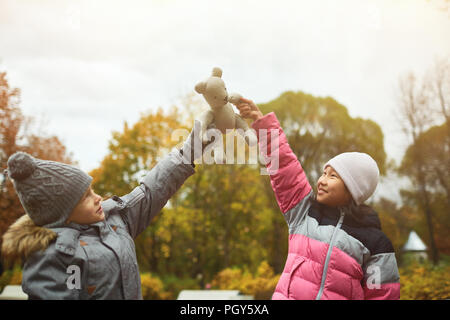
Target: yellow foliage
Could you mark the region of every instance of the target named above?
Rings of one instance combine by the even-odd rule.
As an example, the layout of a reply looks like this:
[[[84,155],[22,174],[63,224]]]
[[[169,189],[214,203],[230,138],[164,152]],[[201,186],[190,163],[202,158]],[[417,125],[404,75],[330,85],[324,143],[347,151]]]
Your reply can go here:
[[[160,279],[153,276],[147,273],[141,275],[141,281],[142,295],[144,300],[167,300],[172,298],[171,293],[164,291],[163,283]]]
[[[450,299],[450,266],[448,265],[435,267],[430,264],[421,264],[415,263],[405,268],[400,268],[401,298],[403,300],[439,300]]]
[[[22,281],[22,274],[21,270],[17,269],[15,269],[12,274],[12,276],[9,282],[10,285],[21,285]]]
[[[259,266],[255,275],[235,268],[227,268],[217,274],[214,278],[211,284],[213,288],[225,290],[239,290],[242,294],[251,295],[258,300],[267,300],[271,298],[279,279],[280,275],[275,275],[272,269],[266,261],[263,261]]]
[[[242,270],[238,269],[237,269],[228,268],[223,270],[216,275],[212,281],[211,285],[216,288],[221,289],[235,290],[240,289],[241,284],[241,280],[247,275],[243,275]]]

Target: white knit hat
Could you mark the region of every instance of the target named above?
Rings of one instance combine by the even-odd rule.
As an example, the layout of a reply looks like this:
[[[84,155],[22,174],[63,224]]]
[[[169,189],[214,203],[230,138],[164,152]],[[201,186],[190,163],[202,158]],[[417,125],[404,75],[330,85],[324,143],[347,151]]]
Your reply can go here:
[[[377,164],[373,158],[366,153],[352,152],[346,152],[348,153],[343,153],[336,156],[330,160],[324,165],[324,169],[328,166],[330,166],[339,174],[352,196],[357,205],[361,204],[373,194],[377,186],[379,179],[379,170]]]

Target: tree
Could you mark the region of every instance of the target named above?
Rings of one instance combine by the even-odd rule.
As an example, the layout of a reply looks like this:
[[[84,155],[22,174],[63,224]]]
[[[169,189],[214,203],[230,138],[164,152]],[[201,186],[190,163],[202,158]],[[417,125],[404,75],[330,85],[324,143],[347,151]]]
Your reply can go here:
[[[285,262],[288,246],[288,229],[277,204],[268,178],[260,175],[260,165],[248,164],[218,165],[196,164],[196,174],[189,178],[150,225],[136,240],[136,250],[141,270],[157,273],[161,278],[172,277],[198,279],[201,285],[210,280],[224,268],[236,267],[254,272],[263,261],[268,261],[277,274],[281,272]],[[380,164],[380,169],[384,170],[385,157],[381,129],[372,121],[350,118],[345,108],[330,98],[317,98],[301,93],[284,93],[282,98],[263,106],[268,112],[274,104],[295,153],[302,155],[305,169],[312,175],[318,175],[314,168],[320,168],[330,158],[340,152],[356,150],[370,152]],[[164,156],[178,141],[172,141],[172,132],[178,128],[191,129],[193,118],[182,124],[180,115],[188,108],[184,106],[168,113],[158,112],[144,115],[132,126],[125,125],[123,131],[114,133],[109,147],[110,151],[99,168],[90,173],[94,178],[94,189],[104,195],[121,194],[127,193],[139,183],[139,179],[154,166],[160,156]],[[308,112],[312,120],[308,122],[302,118],[301,112]],[[286,96],[291,97],[294,103],[285,103]],[[294,116],[288,117],[285,110],[291,111]],[[312,156],[322,164],[317,164],[312,160]],[[333,144],[329,149],[325,144]]]
[[[267,236],[270,232],[270,224],[272,212],[268,209],[267,200],[259,193],[263,183],[256,165],[216,165],[196,164],[196,172],[170,200],[168,204],[145,231],[136,240],[136,250],[141,269],[157,273],[161,276],[175,275],[179,277],[210,279],[219,271],[229,266],[257,266],[262,260],[267,258]],[[107,196],[114,194],[120,195],[130,192],[139,182],[140,178],[153,167],[160,158],[165,155],[179,142],[172,139],[172,132],[177,129],[191,129],[191,120],[188,125],[180,123],[181,113],[178,108],[173,108],[168,114],[159,109],[156,113],[143,114],[133,126],[124,125],[123,132],[114,132],[109,147],[109,153],[101,163],[100,167],[92,171],[94,189],[101,194]]]
[[[20,109],[20,90],[16,88],[10,88],[5,72],[0,74],[0,164],[1,173],[7,166],[7,159],[14,153],[18,151],[23,151],[28,153],[35,157],[46,160],[60,161],[66,163],[72,163],[71,156],[68,155],[65,147],[56,136],[48,136],[42,133],[38,134],[34,133],[31,129],[34,119],[24,115]],[[0,191],[0,239],[11,223],[25,213],[16,194],[12,184],[5,181],[5,189]]]
[[[137,186],[141,177],[151,168],[156,164],[160,157],[167,153],[180,141],[172,141],[172,131],[176,129],[184,129],[179,120],[179,114],[177,109],[172,109],[168,115],[165,115],[162,109],[159,109],[156,114],[142,114],[140,120],[130,128],[127,122],[124,123],[123,132],[116,131],[112,133],[112,138],[108,145],[109,153],[102,161],[100,167],[94,170],[90,174],[94,179],[93,186],[98,193],[106,197],[112,196],[113,194],[122,195],[130,192],[133,188]]]
[[[282,127],[288,138],[289,144],[301,162],[310,182],[315,182],[322,173],[323,165],[330,159],[339,153],[352,151],[365,152],[371,155],[378,164],[381,174],[386,174],[386,155],[383,144],[384,138],[381,128],[374,121],[350,117],[346,108],[331,97],[317,97],[301,92],[287,91],[271,102],[259,105],[263,113],[274,111]]]
[[[445,165],[449,163],[450,151],[447,147],[448,131],[448,123],[438,126],[433,126],[418,136],[416,142],[408,147],[398,171],[403,175],[408,176],[412,183],[416,186],[422,183],[426,186],[426,190],[429,202],[429,209],[432,213],[433,223],[433,235],[436,240],[436,248],[448,252],[449,244],[447,231],[450,226],[450,221],[448,213],[448,209],[450,205],[450,167]],[[410,204],[423,208],[424,200],[417,192],[402,192],[405,200],[408,196]],[[420,153],[421,166],[417,166],[417,157]],[[429,223],[425,220],[425,224]]]
[[[446,176],[450,167],[450,160],[448,156],[450,148],[450,130],[447,124],[440,129],[435,129],[425,132],[438,123],[448,123],[449,116],[450,78],[450,68],[447,60],[436,61],[434,68],[428,74],[420,84],[414,74],[410,73],[400,79],[398,103],[398,107],[400,118],[399,122],[406,135],[411,141],[399,168],[400,173],[407,176],[412,182],[416,198],[425,215],[428,228],[429,240],[433,262],[438,263],[439,255],[436,245],[433,222],[434,211],[432,198],[436,187],[436,182],[448,191],[448,183]]]

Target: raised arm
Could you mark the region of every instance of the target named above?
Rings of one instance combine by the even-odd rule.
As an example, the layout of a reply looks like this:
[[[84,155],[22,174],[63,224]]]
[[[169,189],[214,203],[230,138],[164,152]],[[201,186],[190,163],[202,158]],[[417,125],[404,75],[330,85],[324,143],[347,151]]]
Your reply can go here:
[[[202,151],[205,145],[202,143],[200,135],[201,125],[200,121],[195,121],[193,130],[181,149],[172,151],[165,157],[145,176],[140,185],[130,193],[121,197],[113,197],[120,209],[123,218],[128,226],[130,234],[134,238],[146,228],[154,217],[165,205],[172,196],[182,185],[186,179],[195,173],[193,162],[202,155]]]
[[[252,126],[256,131],[259,143],[260,149],[266,161],[266,167],[270,176],[271,184],[280,208],[284,214],[301,202],[312,190],[305,173],[300,163],[290,147],[286,137],[274,112],[271,112],[264,116],[252,101],[242,98],[243,103],[238,106],[242,116],[254,120]]]

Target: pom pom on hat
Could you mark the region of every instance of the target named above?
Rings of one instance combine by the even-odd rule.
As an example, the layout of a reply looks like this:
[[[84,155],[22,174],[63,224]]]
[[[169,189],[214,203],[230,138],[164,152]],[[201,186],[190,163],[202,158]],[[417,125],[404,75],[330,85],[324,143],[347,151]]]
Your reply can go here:
[[[336,156],[330,160],[324,165],[324,170],[327,166],[331,166],[339,175],[341,177],[357,205],[361,204],[373,194],[378,184],[379,178],[379,169],[374,159],[366,153],[352,152],[346,152],[348,153],[343,153]]]
[[[8,176],[13,180],[13,184],[20,201],[25,211],[36,225],[51,228],[64,226],[69,216],[80,200],[92,181],[92,177],[76,167],[66,164],[53,161],[38,159],[24,152],[18,152],[10,156],[7,162],[8,168],[6,171]]]
[[[36,168],[36,165],[34,161],[33,157],[26,153],[22,152],[17,152],[10,157],[7,162],[8,168],[8,174],[12,179],[17,180],[23,180],[27,178],[32,175]]]

